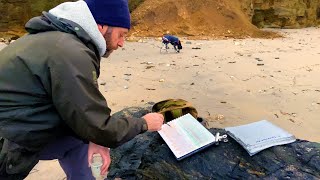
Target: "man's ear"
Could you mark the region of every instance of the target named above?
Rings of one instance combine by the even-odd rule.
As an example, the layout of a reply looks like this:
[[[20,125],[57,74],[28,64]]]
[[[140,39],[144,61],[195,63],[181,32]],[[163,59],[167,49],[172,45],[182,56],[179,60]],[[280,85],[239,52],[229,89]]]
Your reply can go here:
[[[108,26],[107,25],[103,25],[97,24],[98,28],[98,29],[103,35],[107,32]]]

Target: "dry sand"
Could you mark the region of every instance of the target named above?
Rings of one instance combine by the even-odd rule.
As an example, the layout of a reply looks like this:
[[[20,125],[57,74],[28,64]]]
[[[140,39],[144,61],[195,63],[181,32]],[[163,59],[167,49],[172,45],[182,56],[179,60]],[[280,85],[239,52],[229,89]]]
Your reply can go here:
[[[169,98],[181,98],[192,102],[199,112],[200,116],[208,119],[211,127],[221,128],[244,124],[264,119],[268,120],[294,134],[298,138],[320,142],[320,84],[319,80],[320,74],[320,29],[313,28],[298,30],[282,30],[287,38],[270,40],[258,39],[230,40],[202,41],[195,41],[183,40],[184,48],[181,53],[177,54],[172,51],[166,54],[159,54],[160,42],[152,40],[145,40],[145,43],[127,43],[125,49],[117,51],[110,58],[102,61],[102,73],[99,83],[106,82],[106,86],[100,88],[108,101],[109,105],[115,112],[125,107],[140,105],[144,102],[163,100]],[[224,115],[222,119],[216,120],[218,115]],[[198,47],[202,49],[191,49]],[[165,82],[160,82],[161,78]]]
[[[172,51],[165,54],[159,53],[160,42],[152,39],[146,39],[141,42],[128,42],[125,47],[112,54],[110,58],[102,60],[99,84],[106,82],[106,85],[100,85],[101,91],[105,96],[114,112],[120,110],[125,107],[138,106],[150,101],[155,102],[169,98],[181,98],[192,102],[198,110],[200,116],[208,119],[210,127],[223,128],[229,126],[235,126],[266,119],[295,135],[298,138],[320,143],[320,84],[319,80],[320,74],[320,28],[309,28],[298,30],[280,30],[287,38],[275,39],[259,39],[196,41],[183,40],[184,47],[181,53],[177,54]],[[41,161],[26,179],[60,180],[65,177],[57,161]],[[191,49],[197,47],[201,49]]]

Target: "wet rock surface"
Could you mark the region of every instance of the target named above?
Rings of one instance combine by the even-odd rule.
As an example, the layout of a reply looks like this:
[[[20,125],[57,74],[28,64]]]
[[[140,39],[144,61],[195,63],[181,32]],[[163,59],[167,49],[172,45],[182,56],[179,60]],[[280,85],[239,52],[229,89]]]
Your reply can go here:
[[[108,179],[122,178],[123,179],[254,179],[258,178],[273,179],[320,179],[320,144],[301,140],[295,142],[287,145],[273,147],[263,151],[251,157],[248,154],[237,142],[230,138],[228,142],[212,146],[181,161],[177,161],[173,154],[157,132],[148,132],[138,136],[134,139],[123,145],[111,151],[112,162],[108,176]],[[125,109],[117,114],[117,116],[132,116],[140,117],[149,112],[151,103],[144,107],[134,107]],[[222,129],[217,129],[213,128],[209,130],[214,134],[219,131],[221,135],[226,132]]]

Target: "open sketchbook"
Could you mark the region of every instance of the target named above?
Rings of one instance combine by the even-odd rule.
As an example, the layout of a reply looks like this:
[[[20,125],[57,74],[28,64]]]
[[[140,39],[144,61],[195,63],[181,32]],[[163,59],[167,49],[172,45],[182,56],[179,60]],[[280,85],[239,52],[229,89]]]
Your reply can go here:
[[[203,149],[214,143],[215,143],[215,138],[213,134],[212,134],[190,114],[185,114],[187,115],[182,116],[171,121],[163,125],[161,130],[158,131],[161,136],[169,147],[175,156],[178,161],[193,154],[198,151]]]

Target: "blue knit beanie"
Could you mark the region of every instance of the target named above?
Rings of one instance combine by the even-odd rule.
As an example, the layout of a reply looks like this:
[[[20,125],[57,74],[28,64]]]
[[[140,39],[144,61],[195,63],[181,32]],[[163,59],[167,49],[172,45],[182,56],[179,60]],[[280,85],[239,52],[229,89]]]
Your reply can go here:
[[[128,0],[85,0],[97,24],[106,25],[116,27],[121,27],[125,28],[130,29],[130,14],[128,4]]]

